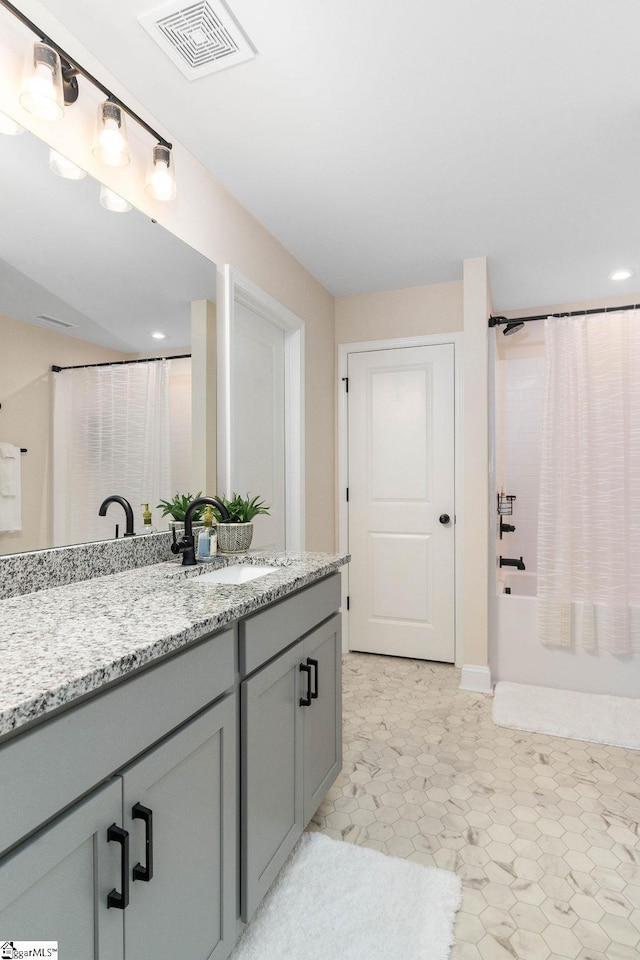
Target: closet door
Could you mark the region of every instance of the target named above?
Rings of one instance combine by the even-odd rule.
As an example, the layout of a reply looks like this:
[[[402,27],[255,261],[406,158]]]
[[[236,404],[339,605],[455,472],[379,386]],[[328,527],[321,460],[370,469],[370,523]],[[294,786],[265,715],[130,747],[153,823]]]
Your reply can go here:
[[[349,643],[352,650],[447,662],[455,661],[455,557],[454,444],[455,372],[453,343],[350,354],[348,364],[349,386],[349,547],[352,557],[349,570]]]

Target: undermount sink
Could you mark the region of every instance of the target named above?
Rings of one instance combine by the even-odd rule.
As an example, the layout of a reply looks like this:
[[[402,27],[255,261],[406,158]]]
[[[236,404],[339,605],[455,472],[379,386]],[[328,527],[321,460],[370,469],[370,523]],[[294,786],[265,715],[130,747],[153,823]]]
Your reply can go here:
[[[277,571],[280,568],[273,566],[264,566],[253,564],[235,564],[202,575],[190,581],[191,582],[198,585],[219,584],[230,584],[239,585],[244,584]]]

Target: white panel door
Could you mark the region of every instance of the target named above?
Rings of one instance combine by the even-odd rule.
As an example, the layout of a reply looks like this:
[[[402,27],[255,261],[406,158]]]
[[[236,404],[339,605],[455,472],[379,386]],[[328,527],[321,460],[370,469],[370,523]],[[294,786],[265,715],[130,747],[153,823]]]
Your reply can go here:
[[[350,608],[349,621],[350,649],[361,651],[448,662],[455,660],[454,609],[454,348],[452,344],[351,353],[348,360],[349,406],[349,549],[352,556],[349,577]]]
[[[232,458],[231,474],[234,490],[244,496],[248,492],[259,495],[270,507],[270,515],[255,517],[252,548],[285,550],[285,384],[284,378],[285,332],[243,304],[236,303],[234,319],[234,340],[231,403]],[[228,497],[233,491],[224,491]]]

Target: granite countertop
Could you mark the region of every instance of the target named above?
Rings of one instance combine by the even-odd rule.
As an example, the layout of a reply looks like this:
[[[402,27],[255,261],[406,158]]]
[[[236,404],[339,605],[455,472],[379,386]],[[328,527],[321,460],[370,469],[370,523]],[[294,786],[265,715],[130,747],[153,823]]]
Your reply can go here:
[[[268,553],[253,550],[249,554],[184,568],[175,560],[45,590],[0,601],[0,737],[144,665],[313,582],[348,562],[348,555],[316,553]],[[272,565],[282,569],[243,585],[196,585],[198,576],[215,568],[237,562]]]

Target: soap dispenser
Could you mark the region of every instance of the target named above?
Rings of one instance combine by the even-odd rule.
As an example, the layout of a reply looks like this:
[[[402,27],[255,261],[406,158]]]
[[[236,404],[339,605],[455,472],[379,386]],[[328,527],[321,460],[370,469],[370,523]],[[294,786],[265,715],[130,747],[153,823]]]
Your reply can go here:
[[[200,533],[198,540],[197,551],[197,556],[203,558],[216,555],[217,551],[217,531],[214,525],[214,514],[211,506],[207,505],[203,515],[204,527]]]
[[[155,529],[152,523],[152,514],[149,508],[149,503],[142,503],[143,508],[143,529],[142,534],[147,534],[156,533]]]

